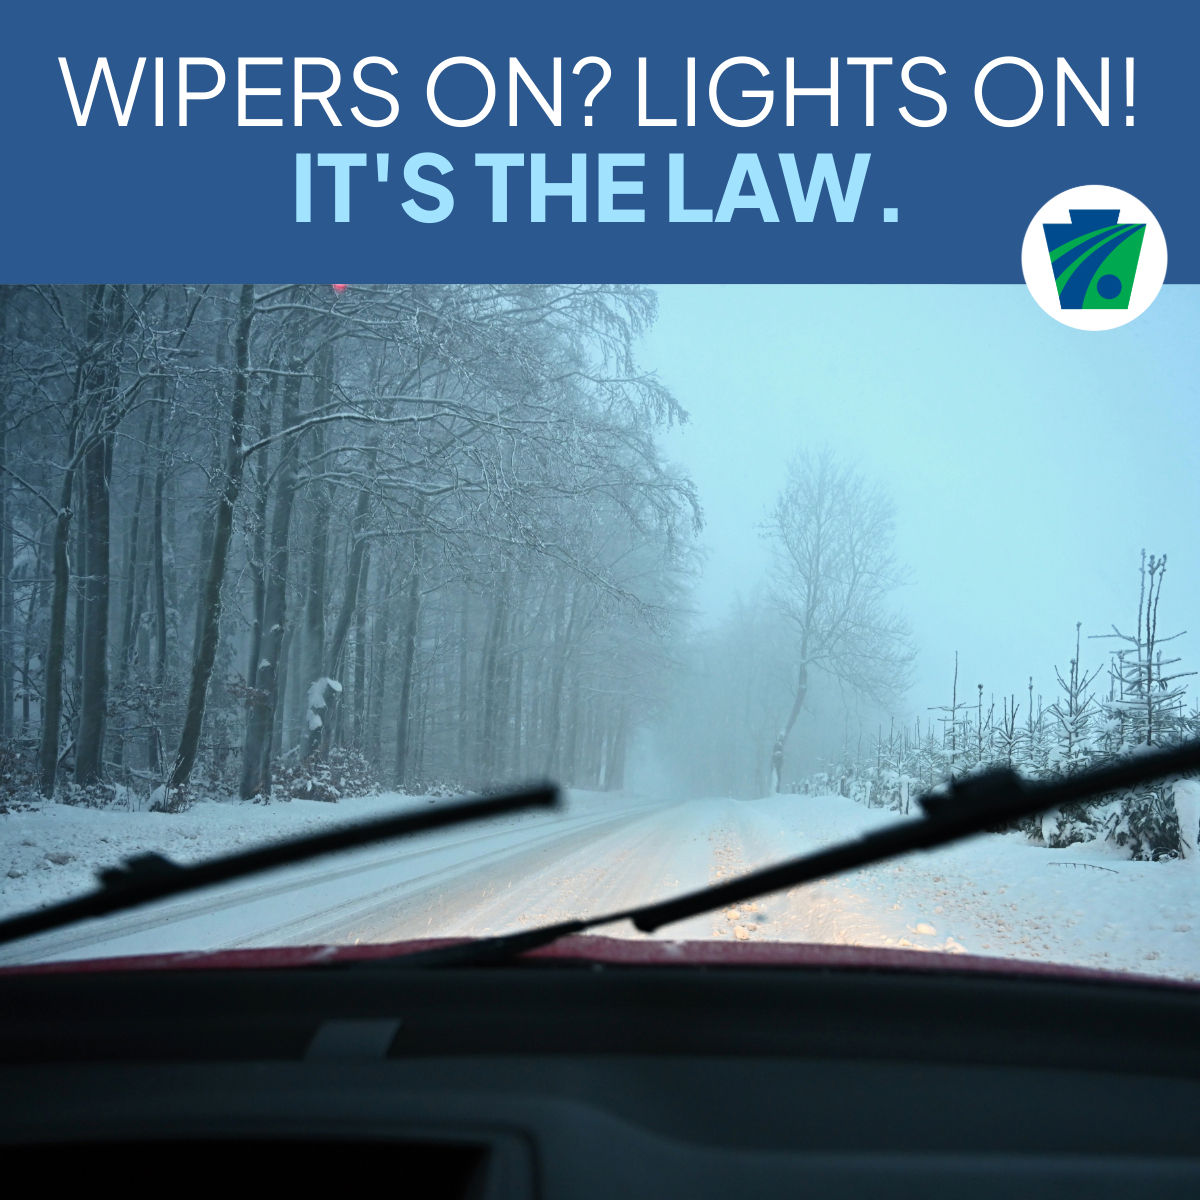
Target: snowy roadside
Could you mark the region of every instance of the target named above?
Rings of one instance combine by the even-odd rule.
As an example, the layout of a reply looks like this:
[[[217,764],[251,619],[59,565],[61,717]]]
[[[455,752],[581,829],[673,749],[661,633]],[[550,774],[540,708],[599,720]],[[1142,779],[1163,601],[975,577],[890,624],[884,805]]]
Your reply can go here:
[[[0,815],[0,913],[10,915],[74,897],[95,887],[97,869],[114,866],[132,855],[156,852],[184,864],[362,820],[459,801],[461,797],[384,793],[367,797],[344,798],[335,804],[302,800],[281,801],[265,805],[241,802],[200,802],[184,813],[135,812],[48,803],[36,809]],[[546,819],[546,813],[535,812],[494,819],[488,827],[507,826]],[[594,802],[591,793],[570,793],[564,800],[566,811],[579,812]]]
[[[1194,859],[1155,863],[1131,861],[1113,844],[1097,841],[1055,850],[1032,845],[1021,834],[982,835],[957,845],[884,863],[789,893],[781,917],[798,905],[810,925],[822,905],[828,909],[826,940],[858,944],[971,953],[1200,979],[1200,870]],[[755,802],[755,827],[746,840],[747,855],[757,862],[781,851],[798,854],[897,820],[896,813],[867,809],[841,796],[783,796]]]

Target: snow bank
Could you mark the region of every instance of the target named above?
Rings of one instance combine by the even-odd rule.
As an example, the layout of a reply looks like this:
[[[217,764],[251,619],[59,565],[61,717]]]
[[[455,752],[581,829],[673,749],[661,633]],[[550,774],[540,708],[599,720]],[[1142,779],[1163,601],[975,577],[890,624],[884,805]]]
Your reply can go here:
[[[52,804],[27,812],[14,812],[0,818],[0,912],[11,914],[75,896],[94,887],[96,870],[115,865],[133,855],[154,851],[186,864],[281,839],[378,816],[460,801],[463,797],[386,793],[372,797],[343,798],[336,804],[296,799],[264,805],[234,801],[197,803],[184,813],[134,812]],[[562,810],[574,816],[612,808],[613,794],[571,790],[563,798]],[[503,818],[504,823],[516,825],[545,818],[546,813],[532,812]]]
[[[1130,861],[1112,844],[1100,840],[1055,850],[1031,844],[1019,833],[1002,835],[982,834],[959,844],[883,863],[819,884],[824,902],[836,911],[825,939],[859,944],[966,952],[1200,979],[1200,899],[1193,859],[1155,863]],[[756,844],[799,853],[897,820],[896,814],[863,808],[840,796],[781,796],[755,804],[759,821],[767,824]],[[1186,817],[1188,828],[1200,827],[1200,785],[1190,781],[1181,788]],[[804,889],[798,889],[788,902],[802,905]]]
[[[0,911],[10,914],[71,897],[94,887],[96,870],[115,865],[131,855],[155,851],[184,864],[320,829],[447,801],[393,794],[339,801],[338,805],[300,800],[270,804],[201,802],[182,813],[134,812],[52,804],[0,817]]]

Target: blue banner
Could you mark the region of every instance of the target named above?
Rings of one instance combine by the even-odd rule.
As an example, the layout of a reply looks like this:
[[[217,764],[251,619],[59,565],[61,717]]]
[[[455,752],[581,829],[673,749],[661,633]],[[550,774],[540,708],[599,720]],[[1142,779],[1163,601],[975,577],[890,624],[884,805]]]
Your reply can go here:
[[[191,7],[142,2],[28,6],[6,17],[0,114],[5,152],[3,281],[310,279],[413,281],[833,282],[1020,283],[1022,238],[1033,217],[1053,195],[1084,185],[1105,185],[1134,195],[1158,218],[1169,252],[1167,283],[1200,282],[1193,58],[1200,25],[1195,8],[1172,3],[1010,4],[997,8],[951,4],[668,6],[618,0],[605,6],[270,2],[215,0]]]

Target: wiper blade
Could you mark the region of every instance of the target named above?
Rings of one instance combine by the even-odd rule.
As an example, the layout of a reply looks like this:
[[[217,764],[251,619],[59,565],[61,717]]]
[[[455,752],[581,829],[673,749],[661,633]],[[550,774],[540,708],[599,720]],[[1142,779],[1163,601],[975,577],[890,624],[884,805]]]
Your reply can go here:
[[[101,888],[83,896],[0,921],[0,944],[136,907],[215,884],[250,876],[275,868],[298,864],[334,852],[359,848],[423,832],[536,808],[556,808],[560,794],[554,785],[541,785],[517,792],[387,817],[369,819],[338,829],[272,843],[259,848],[184,866],[156,853],[135,856],[119,866],[98,871]]]
[[[914,850],[938,847],[1044,810],[1200,768],[1200,739],[1170,749],[1140,754],[1054,781],[1030,782],[1006,767],[959,779],[918,799],[923,817],[893,825],[852,840],[671,899],[606,914],[379,960],[371,965],[422,966],[470,965],[504,961],[572,934],[627,919],[645,933],[690,917],[892,858]]]

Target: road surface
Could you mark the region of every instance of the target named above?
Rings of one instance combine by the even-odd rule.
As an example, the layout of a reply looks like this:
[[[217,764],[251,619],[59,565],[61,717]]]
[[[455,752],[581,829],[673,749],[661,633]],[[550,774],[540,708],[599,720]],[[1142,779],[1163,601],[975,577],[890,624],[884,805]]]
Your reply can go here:
[[[573,791],[562,813],[531,812],[433,832],[384,846],[326,859],[1,947],[0,964],[183,951],[400,941],[438,936],[484,936],[613,911],[684,892],[847,839],[903,818],[835,796],[776,796],[761,800],[700,799],[678,803]],[[1050,850],[1016,835],[982,835],[957,846],[915,855],[683,921],[646,936],[624,921],[597,930],[609,936],[817,942],[975,953],[1200,978],[1200,893],[1196,862],[1134,863],[1108,842]],[[381,795],[332,806],[310,803],[268,806],[209,804],[177,816],[56,807],[4,817],[7,840],[0,853],[0,900],[11,913],[86,890],[94,867],[151,849],[185,862],[280,837],[431,800]]]
[[[529,814],[424,834],[390,846],[335,857],[49,934],[0,950],[0,962],[283,945],[348,944],[441,936],[476,936],[498,933],[626,907],[701,887],[780,857],[780,823],[748,802],[719,798],[670,804],[588,797],[563,815]],[[840,899],[818,885],[799,898],[777,898],[684,921],[660,931],[662,937],[853,941],[853,922]],[[624,921],[603,930],[610,935],[643,937]]]

